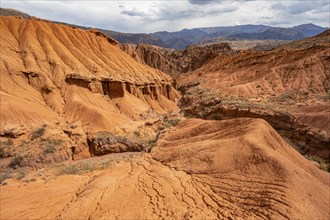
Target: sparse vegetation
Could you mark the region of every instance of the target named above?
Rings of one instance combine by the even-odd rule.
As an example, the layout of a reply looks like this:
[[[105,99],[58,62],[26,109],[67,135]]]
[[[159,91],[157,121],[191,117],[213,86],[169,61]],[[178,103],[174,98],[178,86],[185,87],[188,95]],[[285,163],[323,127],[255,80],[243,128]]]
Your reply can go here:
[[[166,125],[168,126],[166,127],[172,127],[177,125],[180,121],[180,119],[170,119],[168,120]]]
[[[320,169],[327,171],[329,171],[329,167],[327,163],[323,162],[324,163],[320,163]]]
[[[109,167],[110,167],[113,162],[113,160],[109,159],[104,161],[103,161],[99,164],[98,169],[102,169],[100,170],[105,169]]]
[[[9,165],[9,167],[14,168],[19,167],[17,166],[22,166],[23,159],[24,159],[22,155],[18,155],[14,157],[13,157],[10,162]]]
[[[3,148],[4,147],[0,146],[0,158],[4,158],[7,157],[7,153],[6,152]]]
[[[224,118],[220,115],[214,115],[213,118],[213,120],[222,120]]]
[[[327,171],[329,171],[329,167],[325,160],[324,159],[314,155],[306,155],[305,157],[310,160],[315,161],[318,163],[319,163],[320,167],[320,169]]]
[[[47,138],[43,139],[41,139],[41,144],[43,148],[44,153],[54,153],[56,150],[58,146],[62,144],[62,141],[57,139]]]
[[[55,167],[55,173],[57,176],[64,175],[78,175],[94,171],[98,170],[102,170],[107,168],[113,164],[114,160],[111,158],[109,159],[100,161],[96,161],[82,162],[75,164],[68,164],[70,165],[63,164],[56,166]],[[121,160],[126,159],[130,159],[131,157],[129,156],[127,157],[121,158]]]
[[[95,165],[95,164],[84,162],[85,163],[72,164],[68,165],[64,165],[64,164],[57,167],[57,171],[56,174],[59,175],[75,175],[82,174],[88,172],[94,171],[94,170],[98,168]]]
[[[330,91],[328,91],[326,95],[321,98],[326,101],[330,101]]]
[[[99,132],[95,134],[95,138],[103,139],[110,138],[112,138],[116,136],[109,132]]]
[[[11,178],[12,178],[12,173],[10,169],[3,169],[5,170],[1,170],[0,175],[0,184],[2,184],[4,180]]]
[[[11,138],[7,138],[7,140],[2,142],[1,141],[1,146],[10,147],[13,145],[13,142]]]
[[[27,174],[28,173],[27,169],[21,168],[21,170],[20,168],[16,174],[16,178],[20,180],[24,178]]]
[[[31,138],[32,140],[38,138],[42,137],[44,135],[47,125],[43,125],[43,126],[35,130],[31,133]]]
[[[289,139],[285,137],[282,137],[283,140],[290,146],[296,150],[300,153],[302,154],[305,148],[305,144],[296,144],[294,143]]]
[[[298,103],[296,102],[301,102],[306,101],[309,95],[308,91],[307,91],[291,90],[293,91],[288,91],[282,94],[271,98],[271,101],[280,103],[284,104],[288,104],[290,105]]]
[[[0,158],[4,158],[10,156],[10,155],[6,149],[12,147],[13,143],[14,142],[10,139],[12,138],[9,138],[5,141],[0,142]]]

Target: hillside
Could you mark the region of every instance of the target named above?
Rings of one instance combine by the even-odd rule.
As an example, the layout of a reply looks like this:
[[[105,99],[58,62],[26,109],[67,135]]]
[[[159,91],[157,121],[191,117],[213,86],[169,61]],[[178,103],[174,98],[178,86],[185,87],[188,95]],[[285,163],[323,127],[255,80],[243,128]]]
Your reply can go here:
[[[170,49],[149,45],[140,44],[136,45],[130,45],[126,44],[122,45],[122,49],[132,57],[136,60],[149,66],[160,70],[176,78],[181,74],[189,72],[198,69],[210,60],[220,54],[225,55],[232,55],[238,53],[232,49],[227,43],[218,44],[208,45],[202,47],[198,46],[190,46],[182,50],[178,50]]]
[[[168,75],[137,62],[121,50],[117,42],[107,37],[101,32],[92,30],[86,31],[37,19],[22,19],[15,17],[1,17],[1,81],[0,85],[1,109],[1,137],[19,137],[17,144],[22,140],[30,135],[30,131],[47,128],[57,130],[58,138],[62,138],[67,145],[77,146],[77,154],[88,155],[89,147],[86,141],[86,134],[101,131],[110,132],[114,135],[132,135],[136,128],[146,129],[146,138],[151,138],[155,131],[144,126],[144,115],[155,115],[148,120],[158,120],[160,114],[178,109],[175,103],[178,95],[172,85],[173,81]],[[79,124],[79,130],[75,129]],[[69,149],[63,151],[69,153]]]
[[[191,73],[189,77],[183,76],[180,79],[182,83],[193,81],[199,78],[207,79],[203,84],[211,88],[216,89],[225,94],[233,94],[241,96],[272,95],[279,95],[285,92],[297,89],[303,90],[304,89],[314,93],[325,94],[328,90],[327,86],[324,82],[329,78],[328,72],[329,46],[329,30],[316,37],[295,42],[270,51],[262,51],[258,52],[252,51],[244,51],[235,56],[226,56],[220,55],[201,68]]]
[[[15,180],[8,180],[6,185],[0,186],[1,216],[6,219],[75,219],[79,218],[100,219],[131,219],[135,218],[144,219],[172,218],[177,219],[239,219],[329,219],[328,209],[330,200],[329,187],[329,174],[316,168],[313,164],[287,145],[281,138],[265,121],[258,119],[238,119],[219,122],[190,119],[183,120],[160,138],[150,155],[111,155],[60,166],[52,170],[48,168],[40,171],[38,175],[24,178],[26,183]],[[70,171],[70,167],[77,168],[74,172]]]
[[[328,147],[330,143],[329,111],[330,69],[329,30],[317,36],[291,43],[270,51],[244,51],[234,56],[218,56],[200,68],[188,74],[182,75],[178,78],[178,82],[184,95],[180,102],[183,110],[187,116],[194,116],[211,119],[220,119],[242,117],[262,118],[266,120],[292,144],[290,144],[303,154],[309,157],[314,156],[323,158],[317,159],[320,163],[326,161],[330,164],[330,152]]]

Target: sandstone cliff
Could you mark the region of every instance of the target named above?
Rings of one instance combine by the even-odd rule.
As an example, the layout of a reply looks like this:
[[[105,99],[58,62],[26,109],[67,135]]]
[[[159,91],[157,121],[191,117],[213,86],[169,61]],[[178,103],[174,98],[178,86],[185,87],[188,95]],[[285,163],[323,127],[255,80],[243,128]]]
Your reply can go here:
[[[131,56],[138,61],[160,70],[174,77],[178,77],[180,74],[189,72],[195,70],[199,68],[215,57],[219,55],[232,55],[237,53],[226,43],[217,44],[202,46],[190,46],[182,50],[178,50],[163,48],[155,46],[141,44],[135,45],[130,44],[122,45],[122,49]]]
[[[44,124],[57,127],[62,138],[69,137],[63,131],[74,133],[70,127],[76,127],[77,123],[83,129],[78,132],[84,142],[71,138],[71,145],[80,146],[78,152],[87,150],[87,144],[84,136],[86,132],[94,132],[106,130],[115,134],[122,134],[132,133],[140,126],[144,127],[144,114],[152,115],[155,120],[159,119],[159,114],[178,110],[175,101],[179,96],[174,87],[174,82],[172,78],[158,70],[150,68],[134,60],[121,50],[117,42],[109,38],[102,33],[94,30],[85,31],[39,19],[26,19],[10,17],[0,17],[1,34],[0,38],[1,46],[1,80],[0,84],[1,112],[0,132],[4,138],[19,133],[26,134]],[[150,129],[149,134],[155,132]],[[59,122],[59,126],[54,125]]]

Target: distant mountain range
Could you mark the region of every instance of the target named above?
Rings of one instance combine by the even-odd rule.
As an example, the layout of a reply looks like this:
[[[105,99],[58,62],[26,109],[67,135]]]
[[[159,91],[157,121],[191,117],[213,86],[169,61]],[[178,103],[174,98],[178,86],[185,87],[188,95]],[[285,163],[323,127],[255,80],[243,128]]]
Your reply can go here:
[[[189,29],[185,29],[175,32],[170,32],[164,31],[147,34],[140,34],[124,33],[108,30],[98,29],[110,37],[124,44],[146,44],[178,49],[182,49],[190,45],[206,42],[212,44],[213,41],[216,42],[221,38],[231,40],[298,40],[317,35],[328,29],[311,23],[309,24],[304,24],[288,28],[275,27],[264,25],[243,25],[220,27],[206,27]],[[27,19],[30,16],[22,12],[12,9],[7,9],[1,8],[0,14],[4,16],[9,15],[20,16]],[[84,29],[90,29],[93,27],[86,27],[62,23],[63,24],[74,26]]]
[[[296,26],[288,28],[284,28],[274,27],[263,25],[244,25],[221,27],[198,28],[190,29],[184,29],[180,31],[176,32],[158,32],[149,34],[149,36],[153,36],[157,37],[164,43],[173,48],[182,49],[189,45],[199,43],[205,41],[212,42],[213,39],[219,39],[219,37],[231,40],[298,40],[317,35],[328,29],[312,24],[304,24],[302,25]]]

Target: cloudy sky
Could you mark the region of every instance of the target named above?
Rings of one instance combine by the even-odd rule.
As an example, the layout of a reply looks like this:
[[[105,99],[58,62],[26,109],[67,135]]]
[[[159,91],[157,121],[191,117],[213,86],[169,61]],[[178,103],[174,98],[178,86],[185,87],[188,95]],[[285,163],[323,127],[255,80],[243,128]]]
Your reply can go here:
[[[86,26],[95,27],[123,32],[138,33],[142,32],[147,33],[159,31],[177,31],[184,28],[207,27],[236,25],[247,24],[262,24],[285,27],[297,25],[305,23],[312,23],[326,27],[330,27],[330,7],[329,0],[253,0],[249,1],[243,0],[161,0],[153,1],[123,0],[119,1],[111,0],[82,0],[64,0],[60,1],[52,0],[45,1],[41,0],[0,0],[1,7],[8,8],[13,8],[41,18]]]

